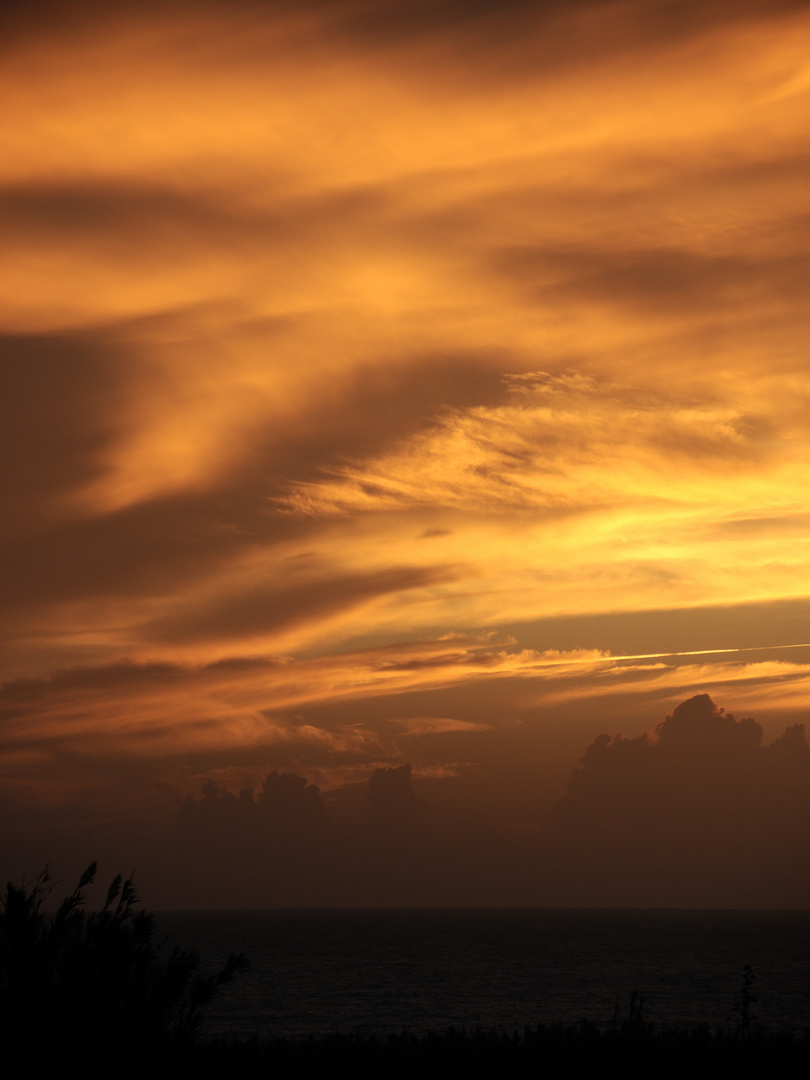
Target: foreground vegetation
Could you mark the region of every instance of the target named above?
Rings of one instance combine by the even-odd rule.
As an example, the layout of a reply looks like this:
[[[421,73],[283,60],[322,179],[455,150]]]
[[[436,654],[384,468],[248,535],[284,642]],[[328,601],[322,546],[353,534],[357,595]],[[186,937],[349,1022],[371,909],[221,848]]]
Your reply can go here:
[[[205,1010],[222,986],[247,966],[245,958],[234,954],[215,975],[200,975],[197,953],[176,948],[165,956],[155,937],[154,917],[139,909],[134,884],[118,875],[109,887],[102,910],[87,913],[84,889],[95,881],[96,863],[87,868],[74,892],[63,900],[53,917],[42,912],[52,888],[47,870],[28,886],[7,885],[0,910],[0,1015],[6,1059],[36,1063],[38,1071],[70,1062],[120,1073],[124,1066],[129,1074],[184,1061],[199,1034]]]
[[[201,1031],[206,1008],[227,982],[247,966],[243,956],[232,955],[217,974],[201,975],[194,950],[165,951],[155,941],[154,917],[140,910],[132,880],[114,879],[100,911],[87,913],[84,889],[94,881],[94,863],[52,917],[41,911],[51,889],[47,872],[27,886],[8,885],[0,909],[0,1021],[6,1060],[27,1062],[39,1074],[73,1065],[89,1071],[122,1076],[223,1077],[250,1072],[252,1076],[307,1077],[321,1070],[350,1070],[353,1076],[411,1075],[416,1069],[431,1076],[459,1069],[537,1077],[566,1077],[574,1070],[615,1068],[630,1076],[680,1077],[734,1075],[807,1076],[810,1063],[810,1034],[771,1033],[758,1026],[752,1015],[754,972],[745,968],[734,1029],[657,1030],[643,1016],[643,1003],[634,993],[626,1019],[603,1029],[585,1021],[579,1025],[408,1032],[387,1035],[333,1034],[307,1039],[205,1040]]]
[[[707,1024],[690,1029],[658,1030],[644,1018],[644,1002],[636,991],[631,995],[627,1019],[601,1028],[585,1020],[579,1025],[540,1025],[514,1029],[494,1028],[448,1029],[417,1034],[406,1030],[385,1036],[333,1034],[317,1038],[210,1042],[187,1075],[212,1078],[224,1070],[249,1070],[259,1076],[307,1077],[323,1069],[347,1070],[354,1076],[410,1076],[417,1072],[435,1077],[456,1070],[514,1077],[563,1077],[613,1069],[622,1076],[665,1078],[735,1076],[807,1077],[810,1064],[810,1029],[802,1035],[768,1031],[758,1025],[752,1013],[754,972],[749,966],[744,967],[740,997],[731,1010],[737,1019],[733,1030],[711,1030]]]
[[[579,1070],[621,1070],[623,1075],[663,1078],[734,1076],[806,1077],[810,1063],[810,1037],[758,1031],[747,1036],[708,1029],[656,1031],[651,1025],[602,1030],[584,1021],[581,1026],[536,1026],[513,1032],[501,1029],[449,1030],[419,1034],[409,1032],[380,1036],[335,1034],[306,1040],[226,1041],[199,1044],[184,1076],[203,1077],[233,1075],[249,1070],[253,1076],[307,1077],[321,1070],[350,1070],[353,1076],[441,1075],[458,1070],[494,1075],[568,1078]]]

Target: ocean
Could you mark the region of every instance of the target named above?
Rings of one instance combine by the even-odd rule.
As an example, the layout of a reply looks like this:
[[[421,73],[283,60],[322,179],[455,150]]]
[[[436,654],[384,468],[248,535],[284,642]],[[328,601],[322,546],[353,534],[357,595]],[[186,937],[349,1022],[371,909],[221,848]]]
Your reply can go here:
[[[204,970],[214,970],[233,951],[246,953],[251,969],[228,987],[209,1012],[205,1033],[214,1037],[302,1037],[338,1031],[372,1033],[500,1026],[512,1028],[541,1023],[579,1024],[584,1019],[603,1026],[627,1016],[632,991],[644,997],[644,1017],[659,1027],[734,1026],[745,964],[754,970],[752,1017],[769,1028],[799,1032],[810,1026],[810,911],[768,911],[453,909],[164,912],[157,915],[158,933],[171,944],[196,947]]]

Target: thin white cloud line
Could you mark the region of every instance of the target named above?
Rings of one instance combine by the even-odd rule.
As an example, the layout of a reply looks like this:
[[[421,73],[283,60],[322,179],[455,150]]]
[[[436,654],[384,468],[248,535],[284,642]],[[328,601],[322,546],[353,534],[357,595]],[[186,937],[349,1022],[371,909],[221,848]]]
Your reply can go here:
[[[732,653],[757,652],[763,651],[802,648],[810,648],[810,643],[797,643],[785,645],[773,645],[749,647],[739,647],[729,648],[666,652],[623,656],[613,656],[609,658],[614,660],[631,659],[662,658],[670,656],[690,656]]]
[[[620,655],[610,654],[599,657],[586,657],[552,660],[542,663],[536,666],[546,666],[596,664],[625,660],[658,659],[673,657],[769,651],[799,648],[810,648],[810,643],[796,643],[785,645],[723,648],[713,649],[663,652],[648,654],[634,654]]]

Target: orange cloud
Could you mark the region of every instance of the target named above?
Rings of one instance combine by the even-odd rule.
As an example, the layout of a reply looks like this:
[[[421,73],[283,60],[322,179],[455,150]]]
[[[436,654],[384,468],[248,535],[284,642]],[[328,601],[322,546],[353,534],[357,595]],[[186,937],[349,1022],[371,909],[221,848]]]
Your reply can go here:
[[[451,745],[525,728],[528,707],[584,724],[594,708],[616,709],[725,685],[758,707],[797,711],[809,701],[803,653],[789,659],[775,648],[802,642],[809,560],[805,479],[810,463],[806,358],[808,11],[797,3],[460,3],[189,3],[37,5],[11,13],[4,41],[0,237],[7,255],[0,293],[0,499],[0,667],[9,776],[60,776],[71,753],[99,761],[164,761],[170,786],[196,752],[195,771],[295,767],[298,751],[324,776],[402,758],[388,721],[425,750],[414,775],[441,775],[474,758]],[[700,647],[764,648],[762,655],[673,656]]]

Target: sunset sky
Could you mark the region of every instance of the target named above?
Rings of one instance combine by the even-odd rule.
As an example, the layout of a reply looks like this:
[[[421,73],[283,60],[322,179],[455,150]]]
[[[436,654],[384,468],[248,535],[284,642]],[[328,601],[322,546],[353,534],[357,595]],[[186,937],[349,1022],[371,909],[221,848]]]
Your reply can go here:
[[[328,0],[190,3],[32,3],[0,16],[1,393],[0,866],[4,879],[102,858],[111,874],[137,863],[147,896],[165,904],[530,903],[809,905],[810,754],[798,729],[810,706],[810,149],[810,3],[772,0]],[[319,786],[327,824],[274,840],[274,874],[250,877],[259,834],[227,840],[237,862],[222,864],[186,796],[254,789],[274,770]],[[678,737],[690,764],[671,782],[679,810],[650,809],[651,778]],[[608,849],[618,833],[652,821],[644,850]],[[596,823],[616,825],[596,853]],[[712,850],[737,851],[719,870]]]

